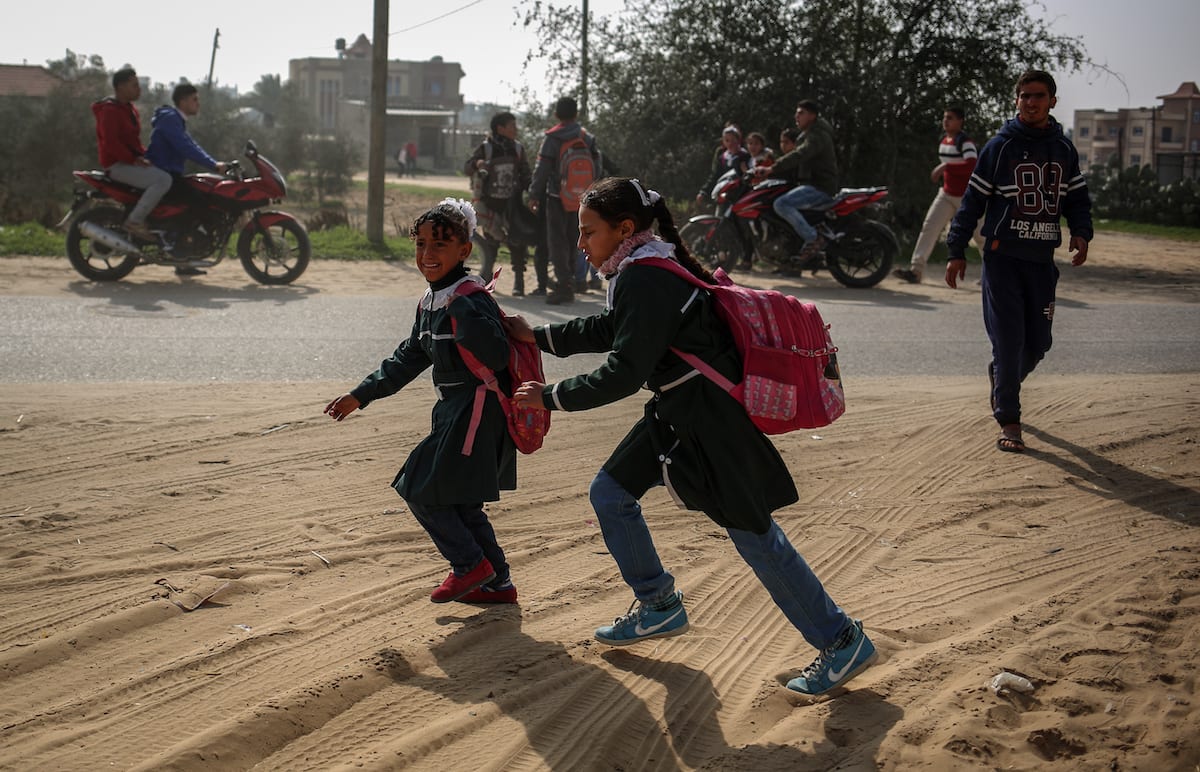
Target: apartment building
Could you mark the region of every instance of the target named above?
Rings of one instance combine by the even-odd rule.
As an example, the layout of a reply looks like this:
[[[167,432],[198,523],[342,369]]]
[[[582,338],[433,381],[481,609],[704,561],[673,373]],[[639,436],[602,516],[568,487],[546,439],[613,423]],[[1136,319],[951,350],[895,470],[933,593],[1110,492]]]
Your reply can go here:
[[[412,142],[418,146],[418,166],[425,169],[443,169],[454,165],[460,150],[457,139],[458,112],[464,106],[459,84],[464,74],[460,64],[434,57],[427,61],[390,60],[387,65],[386,149],[390,158],[400,147]],[[337,55],[332,57],[313,57],[289,60],[289,79],[298,84],[310,104],[319,132],[344,134],[361,143],[365,158],[369,140],[372,45],[361,33],[351,46],[346,46],[343,38],[334,45]]]
[[[1114,110],[1075,110],[1073,141],[1079,151],[1082,170],[1086,172],[1089,167],[1106,165],[1115,155],[1122,167],[1150,165],[1163,185],[1185,178],[1200,179],[1200,90],[1195,82],[1183,82],[1174,93],[1158,96],[1161,104],[1151,107],[1125,108]]]

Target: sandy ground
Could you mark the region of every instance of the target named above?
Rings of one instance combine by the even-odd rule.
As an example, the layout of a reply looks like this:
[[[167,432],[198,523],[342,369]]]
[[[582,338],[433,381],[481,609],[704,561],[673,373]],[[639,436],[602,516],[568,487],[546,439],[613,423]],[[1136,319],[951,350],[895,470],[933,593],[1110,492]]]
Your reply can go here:
[[[864,621],[882,659],[832,701],[800,705],[779,686],[814,655],[776,610],[718,527],[653,492],[644,503],[659,549],[687,597],[693,629],[684,636],[613,651],[591,640],[591,630],[625,610],[631,599],[607,553],[585,495],[590,477],[641,410],[639,398],[588,413],[556,416],[545,449],[520,462],[520,488],[489,508],[521,593],[520,607],[433,605],[427,597],[447,569],[388,483],[412,444],[428,430],[429,390],[405,392],[338,426],[319,408],[348,384],[121,384],[110,386],[0,384],[0,769],[826,770],[1019,769],[1194,770],[1200,762],[1200,383],[1196,376],[1036,376],[1026,385],[1028,454],[997,453],[982,378],[854,380],[847,415],[830,427],[776,438],[801,490],[801,501],[776,516],[841,605]],[[1196,245],[1113,236],[1097,241],[1089,268],[1071,274],[1065,292],[1114,299],[1200,299]],[[76,279],[59,259],[0,259],[0,294],[62,295]],[[371,294],[380,265],[314,263],[309,280],[334,293]],[[995,694],[986,683],[1004,669],[1030,679],[1032,694]],[[221,267],[203,281],[245,283],[236,267]],[[934,283],[913,287],[888,280],[896,292],[945,293]]]

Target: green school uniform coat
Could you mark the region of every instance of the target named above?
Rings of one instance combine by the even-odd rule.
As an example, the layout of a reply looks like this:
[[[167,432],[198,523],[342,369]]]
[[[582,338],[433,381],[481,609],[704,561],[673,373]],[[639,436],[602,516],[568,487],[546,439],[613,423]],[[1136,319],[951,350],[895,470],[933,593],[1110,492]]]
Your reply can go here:
[[[506,371],[510,351],[495,303],[483,293],[455,297],[454,290],[463,281],[480,281],[476,276],[465,276],[446,287],[428,291],[421,300],[411,334],[380,367],[350,392],[365,408],[370,402],[396,393],[432,365],[432,378],[440,396],[432,411],[432,431],[412,451],[391,485],[407,501],[436,506],[499,500],[499,491],[516,488],[516,449],[508,433],[505,417],[495,395],[488,392],[471,454],[462,455],[476,392],[481,381],[470,373],[458,350],[460,344],[497,373],[502,390],[509,387]]]
[[[600,314],[534,329],[539,348],[558,356],[587,352],[609,352],[607,360],[598,370],[545,386],[542,399],[551,410],[585,410],[620,400],[645,385],[655,394],[646,405],[644,417],[627,433],[603,467],[629,493],[639,498],[661,480],[681,506],[704,512],[719,525],[762,533],[769,527],[771,512],[799,499],[787,466],[769,439],[754,426],[741,404],[668,350],[672,346],[699,356],[736,383],[741,379],[740,359],[726,326],[715,314],[712,297],[666,271],[637,263],[637,257],[670,255],[670,245],[653,241],[635,251],[610,283],[610,307]]]

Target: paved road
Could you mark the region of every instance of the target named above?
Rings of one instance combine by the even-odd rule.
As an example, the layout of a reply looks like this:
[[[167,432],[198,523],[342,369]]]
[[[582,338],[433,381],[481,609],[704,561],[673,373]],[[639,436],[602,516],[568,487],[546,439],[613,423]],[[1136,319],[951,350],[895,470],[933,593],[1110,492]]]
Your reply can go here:
[[[82,297],[9,296],[0,299],[0,381],[9,383],[159,381],[334,381],[352,383],[375,367],[409,331],[414,311],[414,299],[334,296],[299,287],[222,289],[197,283],[178,286],[163,298],[161,284],[148,288],[122,283],[92,286]],[[947,302],[881,290],[853,291],[833,288],[814,296],[832,330],[845,377],[982,374],[989,352],[976,300],[964,295]],[[1080,303],[1062,299],[1055,325],[1055,349],[1043,367],[1051,373],[1200,373],[1200,305],[1178,303]],[[505,307],[538,322],[569,317],[537,300],[502,298]],[[565,360],[547,358],[548,378],[555,379],[594,367],[601,357],[581,356]],[[602,301],[596,294],[570,307],[570,315],[597,312]]]

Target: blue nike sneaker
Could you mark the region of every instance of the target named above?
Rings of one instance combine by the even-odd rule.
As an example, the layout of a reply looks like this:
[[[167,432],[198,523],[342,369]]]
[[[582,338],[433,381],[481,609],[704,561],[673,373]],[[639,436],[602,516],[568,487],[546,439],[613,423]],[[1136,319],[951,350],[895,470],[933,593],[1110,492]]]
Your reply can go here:
[[[655,609],[636,600],[625,615],[617,618],[612,625],[596,628],[594,636],[597,641],[613,646],[624,646],[643,640],[675,636],[686,632],[689,628],[688,618],[682,602],[682,592],[676,591],[673,602],[666,609]]]
[[[860,620],[853,620],[850,634],[819,653],[816,659],[797,677],[785,684],[789,690],[811,697],[820,696],[840,687],[867,668],[877,657],[876,649],[864,632]]]

